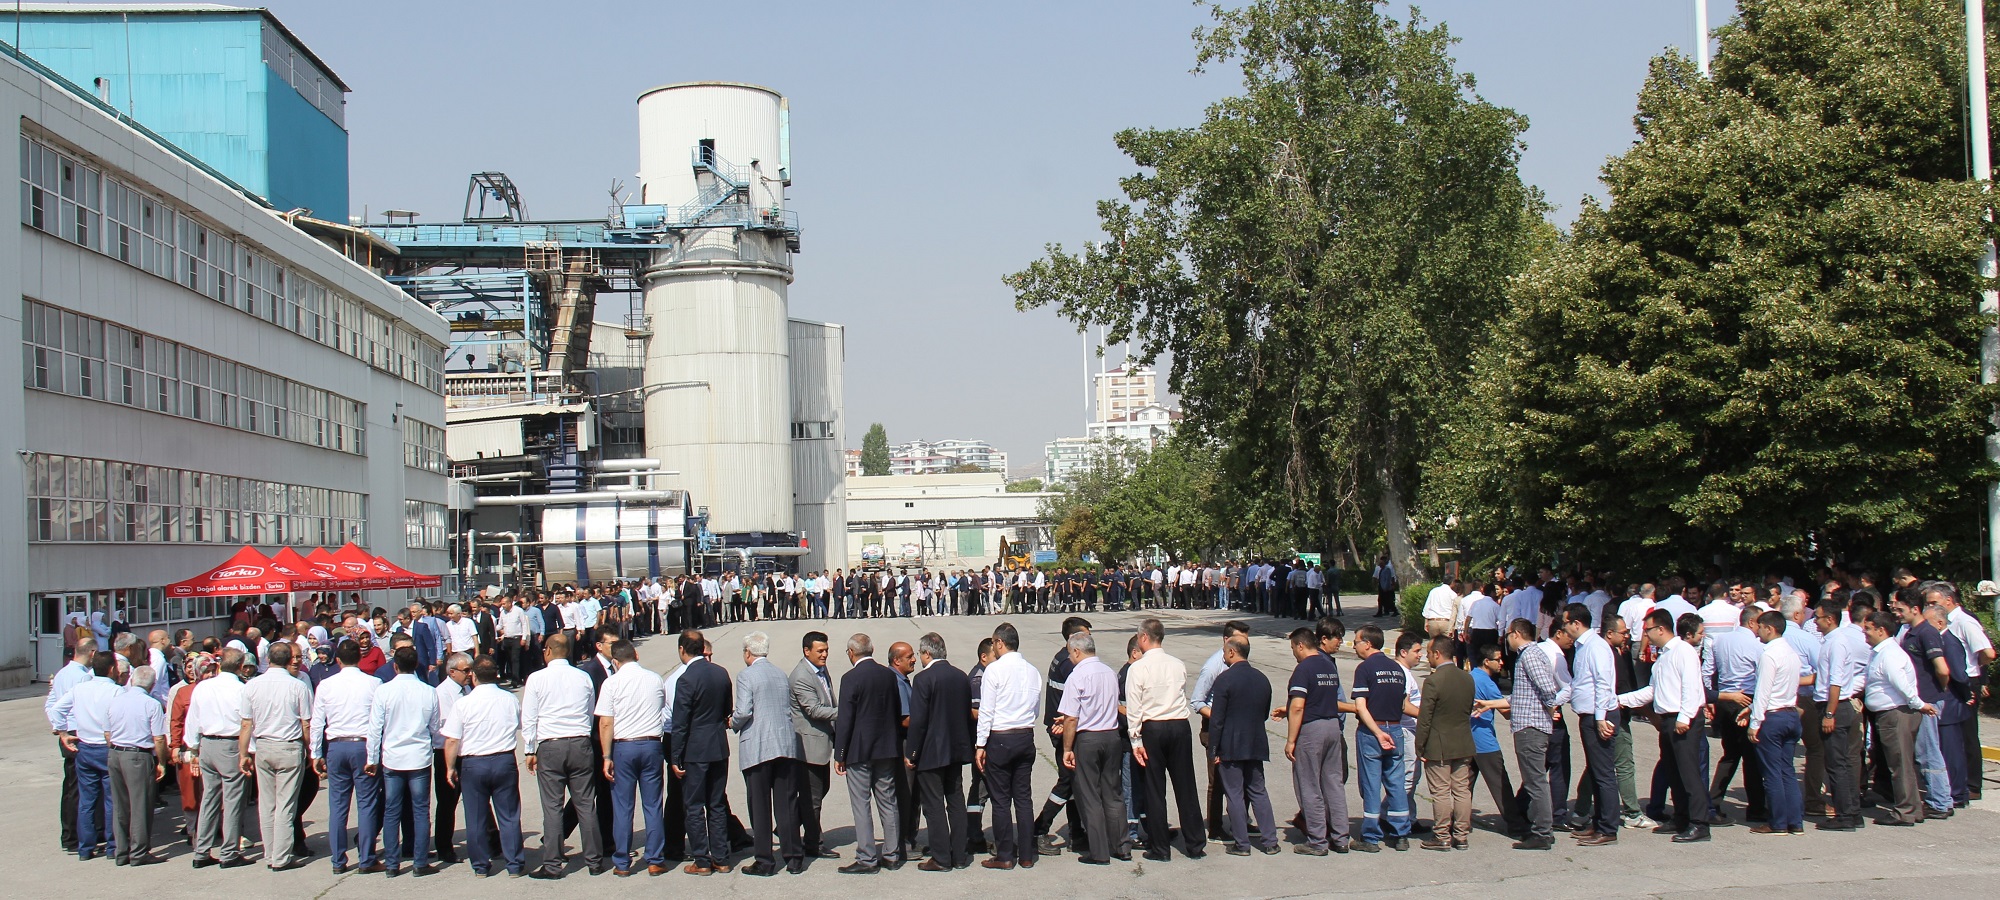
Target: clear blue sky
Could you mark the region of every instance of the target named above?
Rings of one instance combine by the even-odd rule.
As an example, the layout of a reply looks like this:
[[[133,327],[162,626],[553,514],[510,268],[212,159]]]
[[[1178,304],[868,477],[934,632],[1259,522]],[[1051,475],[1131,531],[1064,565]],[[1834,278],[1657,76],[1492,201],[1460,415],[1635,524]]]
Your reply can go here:
[[[469,172],[500,169],[514,178],[536,218],[603,216],[614,178],[636,187],[636,95],[649,86],[687,80],[737,80],[769,85],[792,99],[793,200],[805,234],[790,298],[793,315],[846,324],[848,446],[877,420],[892,438],[986,438],[1010,453],[1015,471],[1038,468],[1044,441],[1083,432],[1084,348],[1074,329],[1049,312],[1017,313],[1000,278],[1037,257],[1046,241],[1074,245],[1097,236],[1093,205],[1133,169],[1110,142],[1118,128],[1191,126],[1208,103],[1238,87],[1233,66],[1193,76],[1191,30],[1207,21],[1204,10],[1176,0],[1106,2],[733,4],[402,0],[266,0],[268,7],[348,83],[354,209],[412,208],[434,223],[459,217]],[[1523,176],[1544,190],[1566,225],[1585,194],[1601,194],[1598,167],[1631,143],[1633,102],[1650,58],[1668,48],[1693,46],[1693,0],[1437,0],[1420,7],[1460,39],[1455,55],[1487,99],[1528,116]],[[1713,0],[1712,25],[1733,14],[1732,0]]]

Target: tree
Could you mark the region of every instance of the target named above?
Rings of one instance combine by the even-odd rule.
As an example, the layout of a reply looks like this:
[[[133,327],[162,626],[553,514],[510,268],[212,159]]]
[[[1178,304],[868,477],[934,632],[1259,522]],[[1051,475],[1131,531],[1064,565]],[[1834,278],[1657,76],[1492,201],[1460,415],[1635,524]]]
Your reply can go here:
[[[1097,204],[1105,239],[1074,253],[1052,243],[1044,258],[1007,278],[1020,309],[1051,306],[1080,325],[1104,325],[1112,342],[1138,341],[1142,363],[1171,351],[1170,386],[1187,408],[1182,428],[1223,449],[1219,464],[1231,492],[1262,507],[1262,519],[1326,543],[1375,516],[1409,582],[1416,578],[1407,510],[1444,404],[1463,382],[1462,356],[1501,310],[1507,278],[1522,268],[1541,203],[1516,173],[1524,118],[1481,99],[1447,54],[1452,38],[1413,14],[1407,24],[1381,16],[1373,0],[1259,0],[1238,8],[1213,7],[1214,27],[1197,32],[1197,69],[1234,60],[1242,68],[1243,94],[1214,103],[1196,128],[1120,131],[1115,141],[1143,171],[1120,182],[1125,197]]]
[[[984,473],[990,470],[972,463],[960,462],[950,467],[949,472],[952,474],[965,474]]]
[[[1061,559],[1080,560],[1087,554],[1103,555],[1104,546],[1096,525],[1095,514],[1090,506],[1077,506],[1072,508],[1058,524],[1054,535],[1057,554]]]
[[[1158,546],[1178,559],[1211,554],[1224,542],[1224,519],[1220,516],[1215,451],[1184,437],[1175,437],[1151,451],[1100,505],[1094,523],[1104,549],[1114,558],[1124,558],[1147,547]]]
[[[1661,567],[1785,557],[1920,563],[1939,573],[1976,571],[1984,483],[1993,477],[1981,454],[1993,393],[1979,386],[1978,260],[1991,233],[1980,188],[1965,181],[1963,21],[1955,4],[1798,0],[1741,0],[1738,21],[1723,29],[1711,80],[1674,53],[1655,60],[1638,102],[1639,143],[1604,169],[1610,205],[1587,204],[1569,236],[1525,274],[1433,470],[1433,516],[1458,515],[1464,535],[1485,548],[1546,558],[1558,553],[1649,572]]]
[[[884,476],[890,474],[890,457],[888,441],[884,427],[880,422],[871,424],[863,439],[861,463],[862,475],[867,476]]]
[[[1044,490],[1043,479],[1031,477],[1005,484],[1005,491],[1012,493],[1038,493]]]

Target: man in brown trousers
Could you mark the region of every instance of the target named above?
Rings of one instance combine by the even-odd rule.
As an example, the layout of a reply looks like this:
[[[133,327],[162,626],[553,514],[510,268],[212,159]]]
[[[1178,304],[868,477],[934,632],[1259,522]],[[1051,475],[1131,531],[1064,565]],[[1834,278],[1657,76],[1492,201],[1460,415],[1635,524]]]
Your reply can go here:
[[[1413,746],[1426,765],[1426,775],[1434,795],[1434,835],[1420,842],[1423,849],[1441,851],[1467,848],[1472,819],[1471,776],[1476,752],[1469,723],[1474,701],[1474,685],[1470,676],[1454,664],[1456,646],[1451,636],[1432,637],[1427,649],[1432,672],[1425,681]]]

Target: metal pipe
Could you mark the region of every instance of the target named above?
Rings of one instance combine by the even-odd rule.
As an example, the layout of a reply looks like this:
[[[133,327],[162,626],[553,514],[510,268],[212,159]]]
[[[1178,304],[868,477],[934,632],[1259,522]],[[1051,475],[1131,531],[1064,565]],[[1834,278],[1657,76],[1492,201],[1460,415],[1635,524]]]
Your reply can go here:
[[[1710,57],[1707,0],[1695,0],[1696,56],[1699,74],[1705,79],[1710,76]]]
[[[629,459],[603,460],[598,465],[598,469],[603,472],[621,472],[638,469],[658,469],[662,464],[660,460],[651,458],[635,458]]]
[[[621,501],[668,500],[679,496],[682,492],[662,490],[626,490],[622,491],[600,491],[557,494],[512,495],[481,497],[476,498],[476,506],[520,506],[571,505],[602,501]]]

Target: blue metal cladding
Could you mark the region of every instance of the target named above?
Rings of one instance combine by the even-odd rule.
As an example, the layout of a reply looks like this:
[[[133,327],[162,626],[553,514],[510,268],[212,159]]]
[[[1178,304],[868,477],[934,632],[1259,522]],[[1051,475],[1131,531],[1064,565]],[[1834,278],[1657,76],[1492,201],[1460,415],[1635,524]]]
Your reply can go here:
[[[348,210],[347,135],[341,127],[307,101],[263,61],[263,16],[253,10],[240,13],[150,15],[28,14],[22,17],[21,50],[79,86],[97,92],[115,107],[280,209],[307,207],[319,218],[344,222]]]

